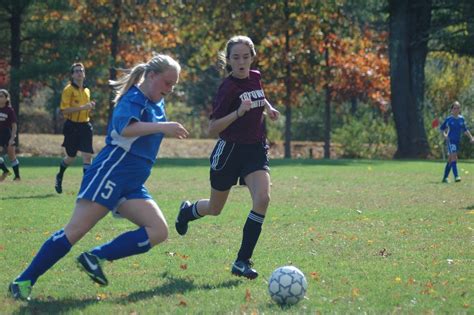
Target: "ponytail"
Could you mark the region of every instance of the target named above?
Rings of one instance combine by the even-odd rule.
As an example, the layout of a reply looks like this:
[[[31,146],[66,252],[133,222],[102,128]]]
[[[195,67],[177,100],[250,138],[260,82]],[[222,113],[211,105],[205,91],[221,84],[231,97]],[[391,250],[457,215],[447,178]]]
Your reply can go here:
[[[113,101],[116,105],[120,99],[128,90],[131,86],[137,84],[141,81],[146,69],[147,65],[143,63],[137,65],[130,70],[125,70],[127,74],[117,80],[109,80],[110,85],[115,92],[115,95]]]

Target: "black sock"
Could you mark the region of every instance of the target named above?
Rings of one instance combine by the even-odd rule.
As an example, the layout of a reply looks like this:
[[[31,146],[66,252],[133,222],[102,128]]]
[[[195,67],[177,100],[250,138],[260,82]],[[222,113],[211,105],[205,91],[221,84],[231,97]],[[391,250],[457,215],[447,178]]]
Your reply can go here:
[[[84,163],[83,166],[83,174],[85,174],[85,173],[90,166],[92,164]]]
[[[250,212],[243,229],[243,236],[241,245],[240,249],[238,253],[237,260],[243,260],[245,261],[251,258],[255,247],[262,229],[262,226],[265,216],[257,213],[252,210]]]
[[[64,161],[63,159],[60,164],[60,168],[59,173],[58,173],[60,177],[63,177],[63,175],[68,166]]]
[[[190,206],[183,209],[184,210],[180,212],[180,216],[179,221],[183,220],[186,222],[197,220],[198,219],[203,217],[198,213],[197,208],[197,203],[200,201],[197,201]]]
[[[19,169],[19,163],[18,159],[16,159],[12,162],[12,166],[15,176],[15,178],[20,178]]]

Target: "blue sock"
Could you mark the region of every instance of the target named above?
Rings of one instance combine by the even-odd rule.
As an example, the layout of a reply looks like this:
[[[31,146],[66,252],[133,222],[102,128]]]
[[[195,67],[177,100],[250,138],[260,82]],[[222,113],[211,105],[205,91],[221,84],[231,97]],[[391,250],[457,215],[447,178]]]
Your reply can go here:
[[[458,177],[457,163],[458,162],[454,161],[450,164],[452,164],[452,168],[454,176],[457,177]]]
[[[30,280],[32,285],[34,285],[38,278],[53,266],[57,262],[69,252],[72,246],[66,236],[63,228],[55,233],[45,242],[36,255],[31,263],[15,281],[21,281]]]
[[[91,253],[102,259],[105,259],[109,261],[116,260],[122,258],[147,252],[151,249],[149,238],[146,231],[144,227],[142,227],[134,231],[130,231],[122,234],[113,240],[97,247],[92,250]]]
[[[449,162],[448,161],[445,167],[444,176],[443,178],[448,178],[451,168],[451,163]]]

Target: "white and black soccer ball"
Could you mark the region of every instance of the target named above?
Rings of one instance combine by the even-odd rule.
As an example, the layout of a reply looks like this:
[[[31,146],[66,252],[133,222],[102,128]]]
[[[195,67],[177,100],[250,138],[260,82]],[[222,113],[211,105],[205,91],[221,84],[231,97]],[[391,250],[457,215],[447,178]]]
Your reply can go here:
[[[268,290],[272,299],[279,304],[295,304],[305,297],[307,287],[307,282],[303,273],[297,268],[293,266],[284,266],[276,269],[272,274],[269,280]]]

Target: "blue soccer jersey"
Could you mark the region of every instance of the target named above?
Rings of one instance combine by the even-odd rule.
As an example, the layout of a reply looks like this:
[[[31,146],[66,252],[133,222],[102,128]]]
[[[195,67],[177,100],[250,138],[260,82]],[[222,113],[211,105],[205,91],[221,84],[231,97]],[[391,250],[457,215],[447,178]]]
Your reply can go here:
[[[459,115],[457,118],[451,115],[446,118],[446,119],[442,124],[440,127],[441,132],[442,131],[446,131],[444,130],[448,129],[448,138],[449,142],[454,143],[459,143],[461,138],[462,133],[466,132],[468,129],[465,123],[463,116]]]
[[[152,162],[156,160],[160,145],[164,135],[163,133],[157,133],[145,136],[137,137],[125,137],[121,136],[123,129],[129,125],[131,121],[150,122],[165,122],[166,120],[164,100],[163,99],[158,103],[154,103],[147,98],[136,86],[132,86],[128,91],[119,101],[114,110],[111,123],[109,127],[106,139],[106,144],[111,145],[118,146],[130,153],[137,156],[142,157]]]
[[[152,166],[155,161],[164,133],[159,133],[136,137],[125,137],[121,136],[122,131],[132,122],[166,122],[163,99],[158,103],[151,102],[137,87],[133,86],[122,97],[114,110],[106,139],[106,145],[99,153],[84,175],[77,198],[90,200],[98,203],[114,211],[123,201],[131,199],[152,199],[144,185],[150,174]]]

